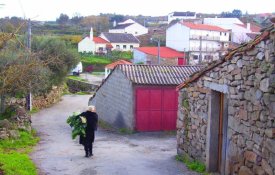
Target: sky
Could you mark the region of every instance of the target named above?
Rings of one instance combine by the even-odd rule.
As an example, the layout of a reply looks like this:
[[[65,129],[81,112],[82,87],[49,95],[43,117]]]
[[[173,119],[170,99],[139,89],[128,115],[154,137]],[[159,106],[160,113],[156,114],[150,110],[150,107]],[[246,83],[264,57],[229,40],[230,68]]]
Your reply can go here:
[[[126,15],[162,16],[165,16],[174,11],[191,11],[199,13],[220,13],[223,11],[231,11],[235,9],[240,9],[243,13],[248,12],[249,14],[262,13],[268,13],[275,12],[275,0],[0,0],[0,4],[4,4],[4,6],[0,6],[0,18],[8,16],[15,16],[25,18],[29,18],[33,20],[48,21],[56,20],[62,12],[70,17],[80,14],[81,16],[98,15],[101,13],[112,13]]]

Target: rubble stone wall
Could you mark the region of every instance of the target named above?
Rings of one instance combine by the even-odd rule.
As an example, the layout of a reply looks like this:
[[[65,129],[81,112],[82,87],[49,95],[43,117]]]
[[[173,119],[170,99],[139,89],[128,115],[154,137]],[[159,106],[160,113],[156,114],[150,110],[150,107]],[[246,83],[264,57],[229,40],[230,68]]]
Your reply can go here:
[[[227,133],[226,164],[226,174],[262,174],[275,175],[275,67],[275,56],[274,52],[275,48],[274,32],[268,40],[262,41],[251,50],[249,51],[235,53],[231,60],[223,63],[205,74],[196,81],[191,83],[180,91],[177,126],[177,133],[178,153],[188,155],[193,158],[201,161],[205,163],[206,159],[207,125],[209,117],[208,109],[210,100],[211,90],[219,91],[225,94],[228,106],[228,124]]]

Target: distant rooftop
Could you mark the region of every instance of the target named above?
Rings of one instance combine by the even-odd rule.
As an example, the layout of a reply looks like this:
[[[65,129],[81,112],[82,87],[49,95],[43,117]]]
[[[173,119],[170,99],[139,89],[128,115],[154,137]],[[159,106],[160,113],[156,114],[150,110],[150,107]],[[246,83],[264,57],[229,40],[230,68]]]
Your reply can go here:
[[[195,14],[197,13],[188,11],[186,12],[173,12],[173,16],[195,16]]]

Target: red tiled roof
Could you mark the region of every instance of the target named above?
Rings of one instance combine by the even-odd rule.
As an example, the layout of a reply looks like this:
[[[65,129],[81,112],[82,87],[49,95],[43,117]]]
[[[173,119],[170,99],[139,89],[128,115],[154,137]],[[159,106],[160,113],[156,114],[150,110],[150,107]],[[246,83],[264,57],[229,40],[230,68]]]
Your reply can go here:
[[[188,22],[181,22],[181,24],[192,29],[203,30],[217,31],[222,32],[226,32],[229,30],[226,30],[220,27],[211,25],[203,24],[196,24]]]
[[[259,33],[261,29],[262,28],[258,26],[253,24],[250,24],[250,29],[251,31],[257,33],[258,31]],[[244,28],[247,28],[247,24],[235,24]]]
[[[104,43],[108,44],[109,42],[100,37],[93,37],[93,41],[96,43],[99,43],[106,44]]]
[[[184,55],[184,53],[179,52],[173,49],[166,47],[160,47],[160,57],[163,58],[172,58],[183,57]],[[138,47],[140,48],[135,48],[138,50],[145,53],[150,55],[157,56],[158,54],[158,47]]]
[[[105,66],[105,68],[112,69],[114,69],[114,67],[120,64],[133,64],[131,62],[124,60],[120,59],[122,60],[119,60]]]

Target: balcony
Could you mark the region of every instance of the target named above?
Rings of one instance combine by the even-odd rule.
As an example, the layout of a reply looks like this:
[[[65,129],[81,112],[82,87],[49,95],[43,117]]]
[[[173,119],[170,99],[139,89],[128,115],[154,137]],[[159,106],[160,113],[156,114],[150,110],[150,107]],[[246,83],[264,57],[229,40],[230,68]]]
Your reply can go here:
[[[190,35],[190,39],[195,40],[200,40],[200,36],[201,38],[201,40],[212,41],[221,41],[221,37],[213,36],[206,36],[194,35]]]
[[[213,48],[207,47],[203,47],[202,46],[201,51],[199,47],[190,47],[190,51],[194,51],[199,52],[199,51],[206,52],[216,52],[220,50],[222,48]]]

